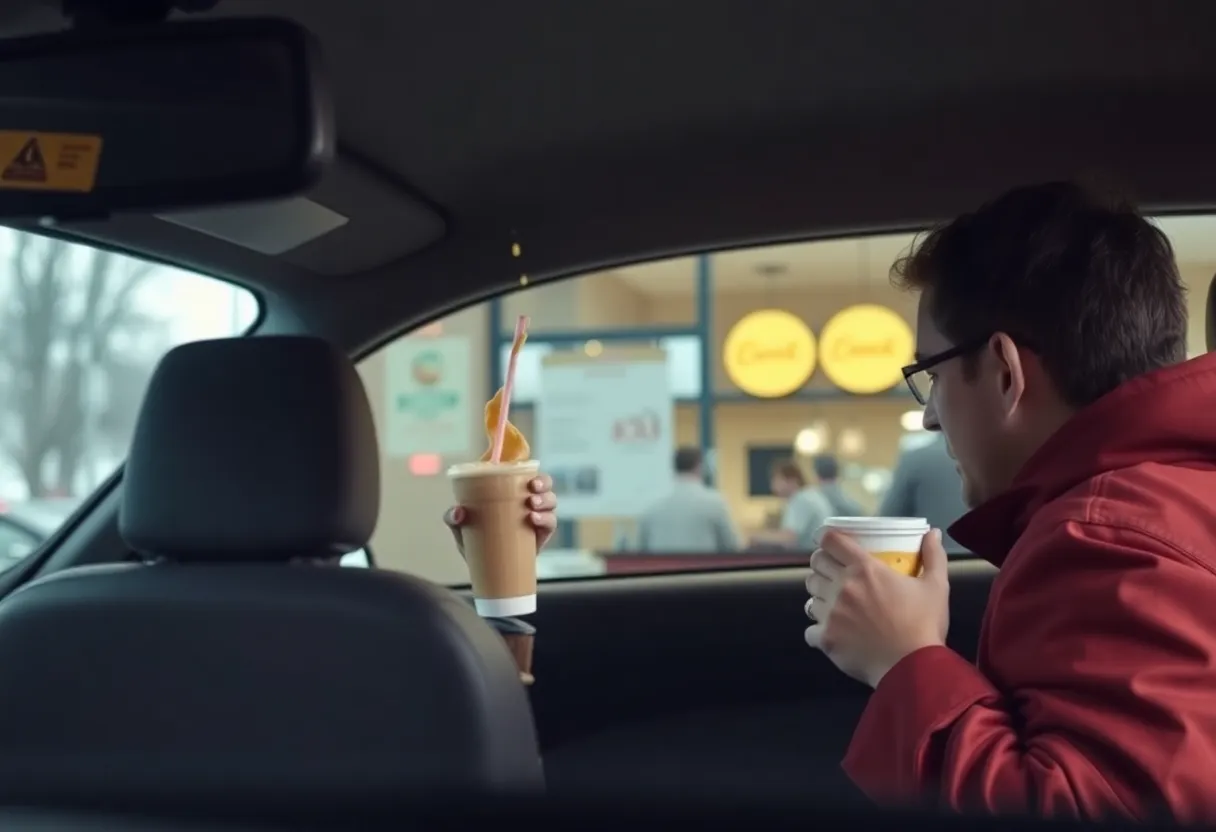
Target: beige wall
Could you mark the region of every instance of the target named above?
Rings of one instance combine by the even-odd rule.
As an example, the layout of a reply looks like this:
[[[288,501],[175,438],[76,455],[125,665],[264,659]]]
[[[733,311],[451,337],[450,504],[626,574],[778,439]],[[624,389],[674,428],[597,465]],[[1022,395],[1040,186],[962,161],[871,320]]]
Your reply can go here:
[[[443,475],[419,477],[410,473],[407,458],[382,457],[381,476],[381,509],[377,529],[372,541],[372,549],[378,565],[413,573],[441,583],[467,582],[467,571],[455,550],[451,536],[442,522],[443,514],[450,504],[450,491]],[[473,391],[484,391],[490,383],[486,358],[489,347],[487,307],[481,305],[445,318],[442,324],[442,334],[469,338]],[[384,353],[379,352],[361,362],[359,369],[368,392],[377,426],[382,435],[385,404]],[[473,419],[471,447],[480,449],[484,442],[479,420]],[[465,460],[444,457],[442,467]]]
[[[913,406],[909,399],[856,398],[818,403],[788,401],[723,403],[715,411],[716,443],[719,462],[718,483],[741,527],[756,527],[774,501],[747,497],[746,445],[791,442],[798,431],[816,420],[825,420],[833,432],[846,425],[862,430],[867,447],[857,461],[882,467],[893,462],[901,430],[898,417]],[[504,299],[504,328],[511,328],[516,314],[529,314],[534,331],[689,325],[695,316],[692,267],[668,280],[665,288],[680,288],[681,294],[644,295],[610,272],[529,289]],[[440,519],[451,499],[443,476],[416,477],[409,472],[406,459],[384,459],[382,510],[372,548],[380,565],[412,572],[436,581],[453,583],[467,580],[467,574]],[[817,334],[831,314],[856,302],[873,302],[889,306],[913,321],[916,298],[878,282],[864,288],[845,285],[813,292],[791,288],[776,292],[719,293],[714,299],[714,380],[719,393],[735,390],[722,368],[721,343],[731,325],[750,310],[778,305],[802,317]],[[484,304],[444,320],[444,335],[462,335],[470,339],[474,392],[488,389],[488,315]],[[1203,310],[1212,269],[1201,265],[1183,271],[1191,291],[1192,324],[1190,343],[1193,353],[1203,352]],[[360,368],[379,422],[383,413],[384,383],[382,354],[367,359]],[[588,520],[579,524],[579,542],[586,547],[608,547],[612,544],[613,522]],[[696,406],[677,406],[676,442],[697,445],[699,425]],[[532,435],[531,413],[520,411],[517,421],[526,434]],[[819,371],[807,385],[812,390],[830,387]],[[483,439],[474,420],[473,447],[480,448]],[[853,495],[872,507],[872,499],[855,491]],[[444,467],[458,459],[444,458]]]
[[[688,280],[665,281],[665,285],[676,289],[681,295],[662,303],[663,317],[655,317],[656,306],[651,297],[634,289],[612,272],[603,272],[529,288],[503,298],[502,328],[505,335],[513,331],[517,315],[528,315],[532,329],[568,332],[596,328],[627,328],[651,325],[689,326],[695,322],[696,311],[693,293],[694,285],[690,272]]]
[[[1216,264],[1192,264],[1182,268],[1183,279],[1188,288],[1188,303],[1190,323],[1188,342],[1189,353],[1193,356],[1201,355],[1207,351],[1205,335],[1206,307],[1208,288],[1216,271]]]

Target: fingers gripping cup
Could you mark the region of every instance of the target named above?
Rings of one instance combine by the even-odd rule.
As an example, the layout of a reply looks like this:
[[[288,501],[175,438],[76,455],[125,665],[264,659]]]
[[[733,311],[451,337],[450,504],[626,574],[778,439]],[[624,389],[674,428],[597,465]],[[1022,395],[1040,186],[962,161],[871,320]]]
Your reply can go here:
[[[509,617],[534,613],[537,608],[537,543],[536,530],[528,521],[528,483],[538,475],[538,463],[536,459],[510,462],[476,462],[454,465],[448,471],[456,503],[465,510],[467,518],[461,529],[465,558],[469,568],[476,612],[483,617]]]
[[[844,533],[855,540],[865,550],[901,574],[912,576],[919,575],[922,568],[921,547],[923,538],[931,530],[926,518],[894,517],[830,517],[824,522],[823,530],[834,529]]]

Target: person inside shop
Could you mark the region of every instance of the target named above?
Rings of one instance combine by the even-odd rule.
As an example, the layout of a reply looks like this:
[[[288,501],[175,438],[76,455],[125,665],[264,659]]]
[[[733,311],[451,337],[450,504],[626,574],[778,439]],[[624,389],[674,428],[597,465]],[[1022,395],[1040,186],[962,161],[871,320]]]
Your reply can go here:
[[[771,469],[770,486],[773,494],[783,499],[784,504],[778,529],[757,531],[750,540],[751,548],[766,549],[776,547],[800,551],[810,551],[814,549],[819,529],[827,518],[834,515],[831,505],[819,488],[808,484],[802,469],[794,459],[784,459],[775,463]]]
[[[951,457],[943,434],[937,431],[927,443],[901,453],[896,463],[891,484],[884,496],[878,512],[879,516],[894,517],[924,517],[932,528],[945,530],[966,513],[967,509],[962,496],[962,482],[954,461]],[[967,552],[947,533],[943,531],[943,546],[949,556],[964,556]]]
[[[946,552],[937,533],[925,535],[921,577],[907,577],[887,568],[841,534],[828,530],[810,561],[807,641],[849,675],[874,687],[843,764],[862,791],[883,802],[932,801],[944,809],[1144,820],[1164,813],[1183,823],[1216,823],[1216,615],[1216,418],[1216,354],[1187,360],[1187,299],[1168,237],[1129,205],[1095,195],[1077,184],[1054,183],[1018,189],[929,233],[892,271],[897,284],[919,291],[917,362],[904,370],[913,394],[925,405],[924,426],[941,433],[958,465],[969,512],[950,528],[960,545],[999,566],[974,665],[947,647],[949,579]]]
[[[706,485],[702,450],[694,447],[681,447],[674,454],[675,479],[672,491],[648,509],[639,519],[637,537],[633,546],[641,553],[706,553],[739,551],[740,541],[726,502],[720,492]]]
[[[857,517],[866,514],[862,506],[845,492],[840,482],[840,467],[837,458],[831,454],[824,453],[815,456],[812,460],[812,467],[818,481],[819,489],[831,507],[831,516]]]

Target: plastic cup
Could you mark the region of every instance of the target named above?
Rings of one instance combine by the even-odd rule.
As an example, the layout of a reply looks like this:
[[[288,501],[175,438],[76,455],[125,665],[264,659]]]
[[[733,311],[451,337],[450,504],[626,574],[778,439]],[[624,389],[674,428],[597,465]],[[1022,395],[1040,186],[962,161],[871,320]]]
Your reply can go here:
[[[517,618],[487,618],[487,623],[497,631],[504,640],[514,659],[522,682],[526,685],[531,685],[536,681],[532,671],[533,650],[537,628]]]
[[[923,538],[931,530],[926,518],[900,517],[830,517],[825,522],[821,530],[834,529],[851,537],[870,554],[902,574],[912,576],[919,575],[922,569],[921,546]]]
[[[537,544],[535,528],[528,522],[529,482],[537,476],[540,464],[535,460],[501,463],[477,462],[454,465],[447,472],[457,504],[465,509],[466,520],[461,529],[465,558],[469,567],[475,607],[478,614],[488,618],[509,617],[534,613],[537,607]]]

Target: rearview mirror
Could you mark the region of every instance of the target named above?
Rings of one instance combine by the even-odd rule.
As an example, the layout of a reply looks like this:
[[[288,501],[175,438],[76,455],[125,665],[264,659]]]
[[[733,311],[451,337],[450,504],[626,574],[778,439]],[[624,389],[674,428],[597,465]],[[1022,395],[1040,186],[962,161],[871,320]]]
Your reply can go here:
[[[0,217],[94,218],[125,211],[150,212],[280,197],[298,193],[314,184],[333,157],[335,145],[332,106],[320,67],[318,47],[309,32],[288,21],[265,19],[221,19],[65,32],[0,42]]]

